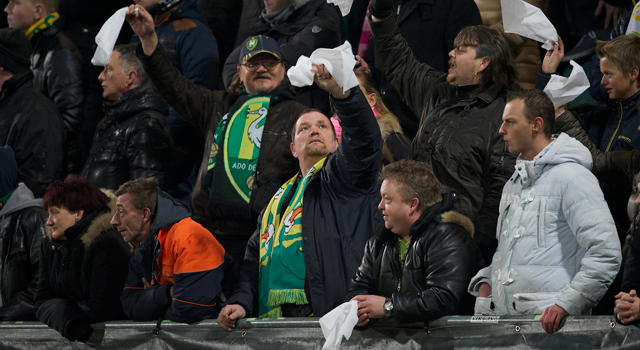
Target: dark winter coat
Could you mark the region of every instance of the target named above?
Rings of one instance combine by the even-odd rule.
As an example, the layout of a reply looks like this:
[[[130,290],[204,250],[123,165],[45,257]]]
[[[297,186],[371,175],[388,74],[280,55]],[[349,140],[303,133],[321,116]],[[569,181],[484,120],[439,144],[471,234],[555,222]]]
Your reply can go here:
[[[478,8],[473,0],[405,0],[394,6],[394,13],[400,32],[418,61],[427,64],[438,71],[446,71],[448,67],[448,54],[453,48],[455,38],[463,27],[473,25],[481,25],[483,22]],[[371,62],[374,68],[373,75],[386,106],[398,116],[406,134],[413,138],[417,131],[420,122],[415,118],[421,111],[414,111],[401,101],[401,97],[385,74],[382,63],[377,55],[372,55]],[[372,54],[376,51],[374,45]]]
[[[89,156],[80,174],[98,187],[114,190],[127,181],[142,177],[156,177],[162,187],[172,161],[172,145],[167,124],[165,118],[167,112],[166,104],[157,97],[149,83],[123,93],[117,101],[104,103],[106,113],[104,119],[98,124]]]
[[[446,80],[447,73],[438,72],[428,65],[416,60],[401,35],[394,18],[390,17],[381,21],[371,23],[376,47],[388,77],[403,99],[420,117],[420,127],[411,147],[410,158],[429,163],[440,183],[458,193],[459,210],[474,222],[475,232],[474,239],[481,251],[486,265],[490,262],[497,246],[496,229],[499,202],[503,186],[513,172],[516,155],[509,154],[499,130],[506,101],[506,90],[492,84],[474,98],[462,89],[451,85]]]
[[[621,291],[628,293],[632,290],[636,290],[636,292],[640,292],[640,235],[637,229],[633,236],[633,238],[626,257],[626,261],[623,270],[623,275]]]
[[[219,70],[221,72],[226,59],[236,46],[235,43],[238,32],[240,21],[240,17],[245,14],[243,5],[240,1],[234,0],[197,0],[198,6],[210,29],[218,44],[219,58],[220,59]]]
[[[340,18],[334,5],[328,3],[324,0],[311,0],[310,2],[295,10],[286,21],[273,27],[259,16],[254,18],[247,37],[238,38],[236,49],[232,51],[226,61],[223,72],[224,86],[228,87],[237,71],[237,67],[239,63],[239,54],[242,42],[252,35],[265,35],[276,40],[287,70],[296,63],[299,57],[303,55],[309,57],[313,51],[319,48],[333,48],[341,45]],[[297,102],[309,107],[318,108],[328,115],[330,108],[327,102],[328,93],[316,86],[300,88],[295,98]]]
[[[380,198],[377,176],[381,170],[382,144],[379,127],[360,89],[356,86],[346,99],[340,100],[331,97],[331,102],[340,118],[342,129],[342,139],[336,152],[329,155],[319,173],[310,180],[304,192],[304,206],[301,220],[306,278],[314,316],[322,316],[343,302],[351,281],[362,259],[365,245],[374,230],[382,224],[382,215],[377,208]],[[257,310],[260,254],[260,233],[257,229],[248,242],[245,258],[237,288],[226,303],[241,305],[250,316]]]
[[[424,322],[448,315],[460,313],[463,301],[469,299],[467,292],[467,285],[478,269],[481,256],[473,240],[473,225],[468,218],[453,210],[450,197],[445,196],[444,200],[423,212],[419,219],[412,225],[409,232],[411,239],[403,268],[401,269],[396,249],[399,236],[382,226],[366,245],[363,260],[352,282],[346,300],[350,300],[357,295],[377,295],[392,299],[394,307],[394,319],[399,325],[416,322]]]
[[[33,73],[29,70],[15,75],[4,83],[0,92],[0,146],[8,145],[13,148],[18,166],[18,182],[24,182],[33,193],[35,197],[42,197],[48,184],[62,176],[64,160],[64,126],[57,109],[51,101],[32,87]]]
[[[36,292],[42,242],[45,236],[44,227],[47,220],[47,213],[41,206],[41,200],[34,198],[32,193],[22,182],[12,194],[4,206],[0,206],[0,235],[2,239],[2,256],[0,286],[2,293],[2,305],[0,309],[0,320],[7,321],[32,321],[36,320],[34,309],[34,297]]]
[[[209,89],[216,89],[221,86],[219,69],[218,46],[216,41],[200,12],[196,3],[189,0],[183,0],[180,4],[162,13],[154,13],[155,30],[160,43],[173,63],[183,75],[201,87]],[[139,42],[139,38],[135,36],[132,41]]]
[[[77,135],[81,132],[84,119],[83,108],[84,95],[83,82],[83,75],[80,52],[76,46],[60,29],[59,23],[55,22],[51,27],[37,34],[30,40],[32,47],[31,66],[34,76],[33,87],[50,99],[56,106],[63,120],[66,131],[66,139],[65,152],[68,172],[76,173],[80,166],[80,153]]]
[[[86,216],[73,226],[65,230],[66,240],[51,239],[51,230],[41,246],[40,274],[35,300],[35,308],[38,319],[58,331],[64,337],[70,340],[86,340],[92,331],[90,324],[112,320],[122,320],[127,318],[123,313],[120,297],[127,274],[130,253],[129,245],[125,243],[121,234],[109,224],[116,210],[114,196],[109,207]]]
[[[290,152],[291,132],[296,118],[306,107],[292,100],[292,95],[288,92],[289,84],[286,80],[271,93],[276,97],[272,99],[263,133],[255,180],[249,204],[244,210],[251,213],[254,219],[207,215],[207,207],[211,201],[223,199],[209,198],[210,184],[205,183],[208,162],[216,129],[224,114],[236,112],[230,109],[238,97],[225,91],[212,91],[200,88],[180,74],[165,54],[162,47],[158,46],[151,56],[146,56],[138,47],[138,56],[160,96],[182,116],[200,130],[206,137],[204,153],[197,180],[192,192],[193,219],[212,232],[218,231],[227,234],[248,237],[255,229],[255,220],[280,186],[299,171],[299,164]],[[239,98],[247,98],[246,92]]]
[[[623,150],[640,149],[640,134],[637,129],[640,124],[640,114],[637,109],[640,98],[640,92],[622,101],[613,100],[607,99],[606,103],[601,104],[587,113],[575,115],[575,118],[578,120],[590,139],[601,152],[607,152],[617,150]],[[552,75],[539,71],[536,82],[536,88],[543,91]]]
[[[575,119],[571,113],[567,111],[556,118],[554,126],[557,132],[563,132],[575,138],[588,148],[591,153],[593,160],[593,165],[591,170],[598,180],[623,185],[634,186],[636,177],[640,169],[640,151],[637,150],[602,152],[595,146],[582,127],[578,120]]]

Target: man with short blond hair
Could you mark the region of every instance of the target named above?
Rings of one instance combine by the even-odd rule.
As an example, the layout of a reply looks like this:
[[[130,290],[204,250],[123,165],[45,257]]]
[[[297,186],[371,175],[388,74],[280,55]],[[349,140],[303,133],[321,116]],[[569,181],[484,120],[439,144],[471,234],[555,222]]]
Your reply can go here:
[[[640,124],[640,114],[636,108],[640,100],[640,38],[634,35],[622,35],[610,41],[599,42],[596,47],[596,53],[600,61],[600,69],[603,75],[600,81],[601,86],[605,89],[607,97],[601,104],[585,113],[575,114],[577,120],[597,149],[605,154],[616,150],[627,151],[640,149],[640,133],[636,130]],[[632,192],[632,187],[627,183],[609,182],[601,181],[600,185],[615,221],[620,242],[623,242],[630,223],[627,214],[627,205],[628,199]],[[542,70],[538,72],[536,87],[543,90],[564,56],[564,48],[561,41],[560,46],[556,46],[553,50],[548,51],[542,66]],[[571,136],[577,136],[575,132],[570,131],[569,125],[571,121],[570,115],[559,116],[556,122],[559,129],[564,130]],[[608,314],[612,304],[602,310]],[[614,284],[614,289],[619,287]]]
[[[380,177],[382,184],[380,191],[382,198],[378,206],[384,217],[384,224],[367,243],[362,262],[351,284],[347,299],[358,301],[358,325],[363,326],[376,319],[392,316],[397,324],[424,322],[448,315],[460,313],[467,298],[465,291],[467,285],[479,266],[481,255],[473,241],[473,223],[465,216],[453,210],[453,195],[448,192],[442,193],[437,180],[428,164],[409,160],[400,160],[384,167]]]

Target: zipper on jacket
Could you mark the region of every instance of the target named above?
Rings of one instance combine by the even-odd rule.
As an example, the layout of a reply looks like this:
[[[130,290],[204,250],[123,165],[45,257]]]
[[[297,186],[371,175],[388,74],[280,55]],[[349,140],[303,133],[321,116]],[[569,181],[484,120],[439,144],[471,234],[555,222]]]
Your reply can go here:
[[[443,153],[446,148],[446,144],[447,145],[451,138],[470,116],[470,112],[468,111],[470,107],[469,103],[464,107],[463,112],[463,116],[456,127],[455,128],[449,135],[447,139],[444,144],[440,147],[440,149]]]
[[[622,102],[618,101],[618,102],[620,105],[620,118],[617,127],[612,136],[606,149],[605,148],[605,152],[606,154],[609,150],[612,144],[620,127],[622,119],[623,119],[623,107]]]
[[[398,271],[399,266],[399,262],[397,261],[395,248],[393,250],[388,246],[384,247],[387,251],[388,256],[391,258],[391,267],[398,280],[397,289],[398,293],[401,289],[402,275],[402,271]]]

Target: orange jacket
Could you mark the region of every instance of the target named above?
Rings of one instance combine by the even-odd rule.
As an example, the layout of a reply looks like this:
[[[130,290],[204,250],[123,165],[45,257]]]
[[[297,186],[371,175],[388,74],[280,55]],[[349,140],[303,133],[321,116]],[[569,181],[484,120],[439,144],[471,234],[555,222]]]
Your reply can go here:
[[[174,222],[159,229],[152,229],[147,242],[138,246],[130,262],[129,273],[121,299],[125,313],[134,321],[147,321],[162,318],[180,322],[193,322],[217,317],[219,311],[217,299],[222,290],[223,268],[225,250],[210,232],[190,218],[185,208],[176,206],[169,214],[175,216],[174,220],[161,216],[162,208],[158,208],[157,221]],[[150,281],[151,286],[146,288],[142,280]],[[166,203],[159,199],[159,206]]]

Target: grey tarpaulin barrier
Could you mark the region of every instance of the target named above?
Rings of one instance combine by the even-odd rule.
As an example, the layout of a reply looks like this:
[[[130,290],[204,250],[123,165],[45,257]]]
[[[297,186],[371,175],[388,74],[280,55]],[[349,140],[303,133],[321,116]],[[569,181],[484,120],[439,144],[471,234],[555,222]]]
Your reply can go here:
[[[366,330],[354,330],[350,340],[344,340],[341,349],[549,349],[640,349],[640,329],[634,326],[626,326],[615,323],[612,316],[578,316],[568,318],[558,333],[546,334],[535,316],[512,317],[485,317],[451,316],[436,320],[427,327],[421,325],[399,328],[390,323],[381,322]],[[263,349],[322,349],[324,339],[317,318],[293,318],[274,320],[242,320],[234,331],[226,332],[213,321],[205,321],[193,324],[163,322],[158,332],[155,322],[139,322],[123,321],[94,324],[95,332],[87,344],[67,341],[55,331],[40,323],[33,322],[13,323],[4,322],[0,324],[0,349],[49,349],[53,348],[72,349]]]

